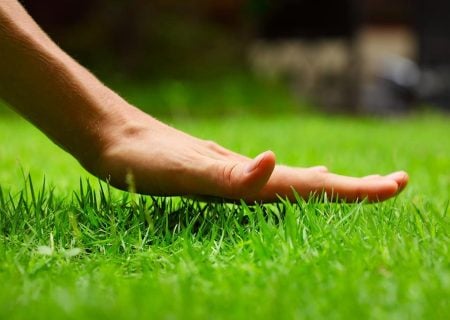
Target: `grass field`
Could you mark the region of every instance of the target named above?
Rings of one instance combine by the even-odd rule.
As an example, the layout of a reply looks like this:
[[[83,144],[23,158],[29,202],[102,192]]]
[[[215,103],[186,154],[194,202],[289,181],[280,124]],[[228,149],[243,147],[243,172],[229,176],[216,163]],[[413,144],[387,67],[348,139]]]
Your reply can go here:
[[[444,319],[450,315],[450,256],[449,247],[450,225],[449,203],[450,185],[450,150],[449,119],[438,115],[419,115],[393,120],[336,118],[287,113],[255,117],[249,113],[234,117],[206,118],[187,117],[168,120],[172,125],[198,136],[213,140],[252,157],[262,150],[273,149],[281,163],[303,166],[322,164],[339,173],[361,175],[404,169],[410,173],[411,184],[398,198],[379,204],[335,204],[313,200],[262,206],[208,204],[182,199],[140,197],[110,189],[85,173],[75,161],[48,141],[42,134],[19,118],[7,115],[0,119],[0,275],[0,319],[100,319],[104,318],[189,319],[253,318],[400,319]]]

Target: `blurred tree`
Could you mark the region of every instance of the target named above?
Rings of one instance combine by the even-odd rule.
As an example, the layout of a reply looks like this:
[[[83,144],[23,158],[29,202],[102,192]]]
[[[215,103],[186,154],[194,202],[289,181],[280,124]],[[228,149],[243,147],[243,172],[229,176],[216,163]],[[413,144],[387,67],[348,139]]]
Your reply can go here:
[[[93,0],[89,1],[63,0],[43,0],[39,1],[23,0],[22,2],[31,14],[60,45],[84,64],[98,72],[110,74],[116,72],[142,78],[192,74],[213,73],[236,65],[241,66],[243,61],[245,42],[251,29],[245,17],[246,0],[207,1],[203,0],[187,1],[173,0],[157,0],[153,1],[135,0],[126,1],[114,0]]]

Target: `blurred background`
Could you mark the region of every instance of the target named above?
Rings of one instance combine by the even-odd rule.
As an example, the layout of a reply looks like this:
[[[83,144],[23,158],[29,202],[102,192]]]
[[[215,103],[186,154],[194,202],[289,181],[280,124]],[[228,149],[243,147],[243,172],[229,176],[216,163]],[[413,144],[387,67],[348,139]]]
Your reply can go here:
[[[425,107],[450,111],[450,0],[336,0],[332,1],[318,0],[156,0],[152,1],[138,0],[21,0],[22,4],[59,45],[135,104],[156,114],[183,116],[194,114],[237,113],[252,110],[271,112],[306,110],[340,113],[381,115],[397,115]]]

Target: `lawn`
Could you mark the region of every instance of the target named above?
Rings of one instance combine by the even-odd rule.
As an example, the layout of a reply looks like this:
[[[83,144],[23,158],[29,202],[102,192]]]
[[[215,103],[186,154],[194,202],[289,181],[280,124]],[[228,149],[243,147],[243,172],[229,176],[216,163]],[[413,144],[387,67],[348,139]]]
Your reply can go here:
[[[361,319],[444,319],[450,312],[450,263],[449,240],[450,149],[449,118],[437,115],[417,115],[390,120],[319,116],[302,112],[259,115],[250,112],[231,116],[198,117],[190,115],[165,118],[169,123],[192,134],[213,140],[252,157],[262,150],[272,149],[281,163],[302,166],[322,164],[339,173],[361,175],[404,169],[410,173],[411,181],[407,189],[395,199],[379,204],[337,204],[315,199],[261,206],[210,204],[177,198],[159,198],[143,197],[112,190],[84,172],[77,163],[26,122],[13,115],[0,116],[0,282],[0,319],[111,319],[142,318],[151,319],[292,318]]]

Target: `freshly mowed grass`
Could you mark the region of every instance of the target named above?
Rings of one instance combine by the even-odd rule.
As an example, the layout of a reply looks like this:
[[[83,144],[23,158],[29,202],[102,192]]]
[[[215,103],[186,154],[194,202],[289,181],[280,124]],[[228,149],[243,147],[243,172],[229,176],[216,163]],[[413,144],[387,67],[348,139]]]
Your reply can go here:
[[[198,136],[214,140],[230,148],[251,156],[269,148],[276,152],[279,162],[299,166],[325,164],[338,173],[360,175],[406,169],[411,175],[410,185],[398,198],[379,204],[334,204],[321,199],[261,206],[210,204],[177,198],[159,198],[143,197],[112,190],[86,174],[74,160],[54,146],[38,131],[15,116],[0,117],[0,240],[0,319],[57,318],[79,319],[92,318],[269,318],[307,318],[444,319],[449,315],[450,275],[449,230],[450,156],[449,118],[433,115],[387,120],[338,118],[285,114],[276,116],[251,116],[168,120],[175,126]]]

